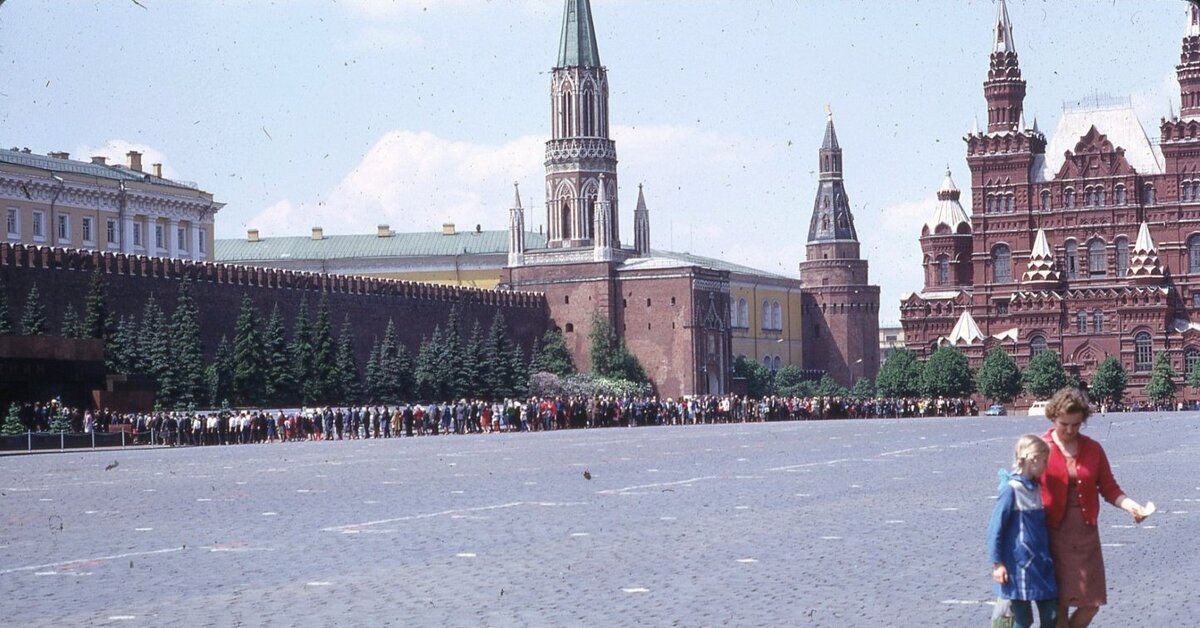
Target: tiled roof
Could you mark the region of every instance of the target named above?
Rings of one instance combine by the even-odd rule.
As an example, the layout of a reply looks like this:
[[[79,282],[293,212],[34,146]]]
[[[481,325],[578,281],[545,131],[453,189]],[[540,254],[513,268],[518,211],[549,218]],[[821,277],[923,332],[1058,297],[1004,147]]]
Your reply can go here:
[[[154,176],[148,173],[134,171],[119,165],[100,164],[53,157],[8,149],[0,149],[0,163],[5,163],[54,172],[77,174],[115,180],[137,181],[198,190],[196,183],[177,181]]]
[[[385,238],[374,234],[338,235],[326,235],[318,241],[308,236],[288,237],[268,237],[252,242],[244,238],[215,240],[215,260],[221,262],[254,262],[288,260],[322,260],[358,258],[417,257],[436,256],[506,254],[508,249],[508,230],[470,231],[444,235],[440,232],[395,233]],[[526,243],[528,248],[542,248],[545,244],[545,234],[526,232]]]

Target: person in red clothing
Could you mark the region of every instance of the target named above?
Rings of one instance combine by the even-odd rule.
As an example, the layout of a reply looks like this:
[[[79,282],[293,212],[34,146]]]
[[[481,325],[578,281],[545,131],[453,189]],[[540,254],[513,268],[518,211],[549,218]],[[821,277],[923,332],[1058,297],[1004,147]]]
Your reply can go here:
[[[1101,495],[1111,504],[1126,511],[1139,523],[1147,516],[1140,504],[1127,496],[1115,480],[1105,452],[1099,443],[1078,431],[1091,414],[1088,399],[1079,389],[1067,387],[1054,394],[1046,405],[1046,415],[1053,425],[1043,436],[1051,450],[1046,472],[1042,479],[1041,489],[1059,594],[1058,626],[1080,628],[1088,626],[1100,607],[1107,603],[1105,573],[1097,522]],[[1068,608],[1076,609],[1068,616]]]

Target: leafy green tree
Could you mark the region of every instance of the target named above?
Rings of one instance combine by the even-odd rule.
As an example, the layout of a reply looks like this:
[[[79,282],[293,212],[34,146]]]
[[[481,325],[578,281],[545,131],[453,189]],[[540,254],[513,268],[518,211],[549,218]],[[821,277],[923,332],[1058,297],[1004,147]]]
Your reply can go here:
[[[305,403],[310,405],[329,403],[336,397],[334,371],[336,364],[336,346],[333,334],[331,316],[329,309],[327,293],[322,293],[318,308],[318,313],[313,332],[313,370],[310,381],[304,386],[305,394]]]
[[[104,277],[100,270],[96,269],[93,273],[89,287],[83,325],[83,331],[86,337],[107,340],[116,330],[115,320],[108,306],[106,284]]]
[[[26,432],[26,428],[22,423],[20,419],[20,406],[14,402],[9,405],[7,414],[0,428],[0,435],[7,436],[19,435]]]
[[[192,294],[192,285],[190,280],[179,282],[176,304],[169,326],[170,337],[168,341],[173,367],[177,406],[185,407],[196,403],[205,398],[206,380],[206,372],[203,363],[203,346],[201,335],[199,312]]]
[[[850,396],[855,399],[862,400],[871,399],[875,397],[875,386],[871,379],[863,377],[858,380],[850,390]]]
[[[222,336],[215,353],[214,360],[206,369],[206,379],[208,390],[209,407],[217,407],[219,403],[226,402],[232,395],[234,390],[233,383],[233,377],[235,365],[234,351],[226,336]]]
[[[1040,400],[1046,399],[1062,388],[1071,384],[1071,380],[1061,364],[1058,354],[1053,351],[1044,351],[1034,356],[1024,371],[1022,377],[1025,391]]]
[[[265,363],[265,398],[276,405],[295,401],[294,385],[292,380],[293,372],[283,318],[277,302],[275,303],[263,333],[263,347]]]
[[[254,405],[262,403],[265,393],[266,380],[265,369],[265,359],[260,328],[259,315],[255,306],[248,294],[244,293],[235,327],[235,336],[233,346],[234,358],[233,379],[233,397],[238,405]]]
[[[60,329],[60,335],[65,338],[76,339],[81,338],[81,324],[74,306],[68,303],[64,311],[62,322]]]
[[[820,396],[839,397],[849,397],[849,391],[838,383],[831,375],[825,373],[816,385],[816,394]]]
[[[979,392],[988,398],[1000,403],[1011,403],[1020,393],[1022,384],[1020,371],[1015,361],[1002,347],[997,346],[988,352],[976,376],[976,386]]]
[[[1,275],[0,277],[0,335],[9,335],[14,333],[14,330],[9,309],[7,287]]]
[[[1113,404],[1120,404],[1124,398],[1128,382],[1128,375],[1118,359],[1114,356],[1108,356],[1098,365],[1093,377],[1089,393],[1095,400]]]
[[[635,356],[627,347],[623,339],[620,339],[612,356],[611,370],[606,377],[641,384],[647,384],[649,379],[642,366]]]
[[[334,372],[336,389],[335,401],[343,404],[358,401],[360,397],[360,380],[356,358],[353,346],[353,330],[348,315],[346,315],[339,335],[336,358],[336,367]]]
[[[1149,380],[1144,389],[1146,396],[1151,400],[1160,404],[1168,402],[1174,399],[1176,391],[1175,379],[1178,375],[1172,367],[1169,354],[1165,352],[1158,352],[1155,357]]]
[[[793,396],[788,392],[783,392],[792,390],[805,380],[803,371],[797,366],[793,364],[787,364],[774,373],[774,384],[776,391],[780,394],[788,396]]]
[[[314,373],[313,364],[313,341],[312,328],[308,312],[307,295],[302,295],[293,326],[292,333],[292,340],[289,346],[292,371],[291,381],[295,396],[307,402],[311,392],[311,382]]]
[[[556,327],[546,331],[542,337],[540,350],[535,351],[537,363],[530,369],[534,372],[548,372],[563,377],[576,373],[576,369],[562,331]]]
[[[47,331],[47,325],[44,307],[41,303],[38,288],[35,283],[31,288],[27,297],[23,316],[21,322],[22,333],[27,336],[37,336],[46,335]]]
[[[966,356],[955,346],[942,346],[929,359],[922,370],[922,387],[925,394],[931,397],[964,397],[971,394],[973,387],[973,379]]]
[[[747,394],[752,398],[759,399],[774,394],[773,373],[765,366],[744,356],[739,356],[735,358],[733,371],[736,378],[743,378],[747,380]]]
[[[876,379],[876,390],[879,395],[885,397],[916,397],[922,394],[922,376],[923,366],[914,352],[906,349],[896,349],[890,353],[887,359],[881,367]]]

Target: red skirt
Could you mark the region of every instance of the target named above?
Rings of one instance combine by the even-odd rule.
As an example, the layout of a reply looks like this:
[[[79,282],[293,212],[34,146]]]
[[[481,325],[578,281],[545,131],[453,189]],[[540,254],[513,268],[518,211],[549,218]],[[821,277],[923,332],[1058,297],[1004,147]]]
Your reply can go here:
[[[1066,513],[1060,529],[1049,529],[1049,539],[1059,593],[1059,604],[1071,607],[1084,607],[1101,606],[1107,604],[1105,571],[1098,526],[1090,526],[1084,522],[1075,483],[1071,482],[1068,490]]]

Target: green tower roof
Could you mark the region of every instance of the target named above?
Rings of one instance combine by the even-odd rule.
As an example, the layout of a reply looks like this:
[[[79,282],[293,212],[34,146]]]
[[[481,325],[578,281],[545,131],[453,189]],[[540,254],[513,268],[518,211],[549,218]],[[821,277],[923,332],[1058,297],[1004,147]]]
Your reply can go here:
[[[600,61],[589,0],[565,0],[564,17],[557,67],[600,67]]]

